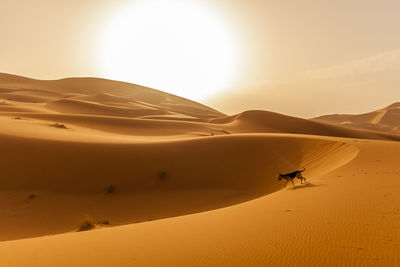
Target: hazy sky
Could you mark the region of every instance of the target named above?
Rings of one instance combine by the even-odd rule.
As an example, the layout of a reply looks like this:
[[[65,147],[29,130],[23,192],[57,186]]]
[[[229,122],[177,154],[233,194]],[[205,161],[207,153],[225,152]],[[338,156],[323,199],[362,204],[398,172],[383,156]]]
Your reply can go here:
[[[236,54],[234,63],[236,71],[225,91],[202,101],[226,113],[236,113],[248,109],[264,109],[302,117],[308,117],[331,113],[355,113],[369,111],[400,100],[400,0],[294,0],[290,1],[262,0],[198,0],[222,20],[233,40]],[[0,71],[37,78],[48,79],[76,76],[92,76],[108,78],[101,66],[98,51],[106,21],[110,20],[123,6],[142,1],[116,0],[59,1],[49,0],[0,0]]]

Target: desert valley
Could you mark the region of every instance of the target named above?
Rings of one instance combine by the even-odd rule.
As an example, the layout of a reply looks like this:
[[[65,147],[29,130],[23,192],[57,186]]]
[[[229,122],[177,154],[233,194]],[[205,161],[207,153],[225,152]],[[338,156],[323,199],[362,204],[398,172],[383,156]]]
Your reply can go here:
[[[0,266],[254,266],[323,265],[400,266],[400,166],[399,103],[371,113],[359,115],[331,115],[308,120],[284,115],[272,111],[250,110],[234,115],[227,115],[203,104],[157,90],[128,83],[92,78],[73,78],[57,80],[38,80],[7,74],[0,74],[0,222]],[[295,186],[278,179],[279,174],[303,169],[308,183],[301,184],[297,179]]]

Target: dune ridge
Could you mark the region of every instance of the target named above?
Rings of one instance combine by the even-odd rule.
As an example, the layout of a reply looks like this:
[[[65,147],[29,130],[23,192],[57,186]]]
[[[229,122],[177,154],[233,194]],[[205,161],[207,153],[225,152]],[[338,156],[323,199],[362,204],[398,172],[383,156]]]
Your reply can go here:
[[[347,114],[341,114],[327,115],[313,118],[314,121],[329,123],[333,125],[339,125],[347,128],[356,129],[360,129],[378,131],[396,134],[400,134],[400,102],[396,102],[382,109],[367,113],[355,115]]]
[[[189,139],[164,142],[125,142],[120,144],[52,141],[48,141],[10,136],[0,136],[0,141],[3,152],[8,156],[2,159],[2,184],[3,200],[8,196],[7,202],[14,202],[13,215],[5,214],[1,220],[9,227],[3,227],[0,235],[3,240],[32,236],[58,233],[75,230],[82,214],[90,214],[96,217],[106,218],[117,225],[181,215],[221,207],[248,200],[282,189],[286,184],[276,180],[278,171],[288,171],[304,166],[311,169],[310,174],[319,175],[331,168],[335,168],[351,160],[357,153],[356,147],[341,142],[303,137],[293,137],[285,135],[234,135],[197,139]],[[51,218],[52,226],[42,230],[43,217]],[[37,200],[17,205],[19,201],[27,200],[30,194],[35,194]],[[19,231],[29,217],[30,231],[24,232]],[[117,190],[112,196],[106,193],[106,188],[111,185]],[[331,160],[330,164],[321,164],[325,160]],[[91,206],[89,202],[97,202],[98,206]],[[138,199],[146,209],[137,205]],[[9,192],[18,193],[10,198]],[[149,200],[142,195],[153,196]],[[183,204],[176,201],[185,198]],[[165,172],[165,177],[160,177],[161,172]],[[128,206],[138,208],[132,211]],[[29,205],[29,212],[24,209]],[[104,211],[104,206],[111,207]],[[25,154],[22,160],[20,154]],[[160,203],[164,203],[161,210]]]

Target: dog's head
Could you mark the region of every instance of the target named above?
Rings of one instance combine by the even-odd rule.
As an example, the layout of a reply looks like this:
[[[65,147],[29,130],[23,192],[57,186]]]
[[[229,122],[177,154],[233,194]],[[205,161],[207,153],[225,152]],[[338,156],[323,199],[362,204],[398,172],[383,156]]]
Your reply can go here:
[[[278,180],[282,180],[284,178],[282,174],[280,172],[279,175]]]

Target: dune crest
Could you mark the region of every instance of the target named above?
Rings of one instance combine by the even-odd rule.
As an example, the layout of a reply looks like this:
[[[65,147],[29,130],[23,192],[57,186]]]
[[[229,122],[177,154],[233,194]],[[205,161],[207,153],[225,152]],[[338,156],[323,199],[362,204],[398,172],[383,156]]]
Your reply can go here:
[[[357,115],[343,114],[338,114],[321,116],[313,119],[315,121],[329,123],[333,125],[341,125],[353,129],[360,129],[378,131],[390,133],[395,134],[400,134],[400,102],[389,105],[389,106],[379,110],[367,113]]]
[[[5,136],[0,136],[0,144],[7,158],[2,158],[2,180],[3,200],[9,203],[15,215],[11,217],[6,216],[2,217],[3,227],[0,232],[2,240],[60,233],[73,230],[84,213],[98,218],[106,218],[115,225],[146,221],[197,212],[226,206],[252,199],[282,189],[286,184],[277,180],[277,174],[305,167],[309,170],[308,174],[314,178],[348,162],[358,153],[354,146],[339,142],[317,138],[295,137],[284,135],[233,135],[201,139],[190,139],[179,141],[111,144],[51,141]],[[16,204],[32,194],[38,199],[30,202],[28,213]],[[48,218],[51,225],[42,230],[43,217]],[[110,185],[114,188],[112,194],[107,194],[107,189]],[[23,226],[29,217],[30,226]],[[30,230],[24,233],[20,231],[21,227]],[[10,199],[8,192],[16,192]],[[98,203],[94,207],[89,203]]]

